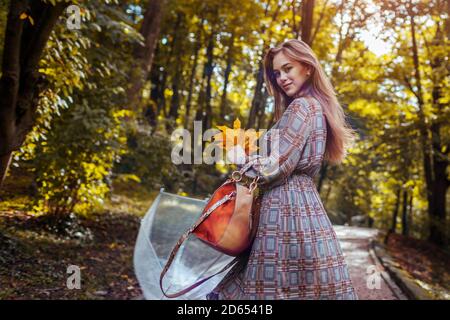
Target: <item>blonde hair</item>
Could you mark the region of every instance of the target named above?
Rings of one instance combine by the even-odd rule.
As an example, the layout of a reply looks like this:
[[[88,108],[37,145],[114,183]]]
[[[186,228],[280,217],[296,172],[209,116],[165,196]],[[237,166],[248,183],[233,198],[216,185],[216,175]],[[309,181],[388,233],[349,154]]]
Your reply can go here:
[[[276,54],[281,52],[291,59],[300,63],[310,69],[311,74],[304,84],[295,97],[304,96],[312,96],[320,102],[326,119],[327,127],[327,141],[324,159],[331,164],[340,164],[347,154],[347,149],[353,145],[355,138],[355,132],[346,121],[346,117],[343,109],[339,103],[334,89],[330,81],[324,72],[317,58],[312,50],[305,42],[295,39],[290,39],[275,47],[268,50],[264,59],[264,77],[267,89],[270,95],[274,96],[275,104],[275,113],[274,117],[275,121],[279,120],[287,107],[291,103],[294,98],[286,95],[282,89],[278,86],[275,75],[273,71],[273,59]]]

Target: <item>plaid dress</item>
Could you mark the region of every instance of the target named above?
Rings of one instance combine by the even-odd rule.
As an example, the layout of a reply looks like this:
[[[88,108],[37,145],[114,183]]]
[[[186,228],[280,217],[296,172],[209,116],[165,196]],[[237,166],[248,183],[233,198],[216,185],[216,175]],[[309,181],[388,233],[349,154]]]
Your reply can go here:
[[[260,176],[267,189],[261,197],[260,218],[257,234],[252,245],[240,258],[239,263],[234,266],[214,289],[206,296],[207,300],[242,300],[299,299],[358,299],[352,283],[339,241],[324,208],[312,177],[319,172],[324,155],[326,139],[326,120],[319,101],[310,96],[296,98],[289,105],[281,118],[266,134],[270,141],[273,129],[278,129],[278,141],[274,141],[278,151],[275,155],[279,164],[278,168],[269,173],[265,172],[264,165],[255,165],[245,174],[250,177]]]

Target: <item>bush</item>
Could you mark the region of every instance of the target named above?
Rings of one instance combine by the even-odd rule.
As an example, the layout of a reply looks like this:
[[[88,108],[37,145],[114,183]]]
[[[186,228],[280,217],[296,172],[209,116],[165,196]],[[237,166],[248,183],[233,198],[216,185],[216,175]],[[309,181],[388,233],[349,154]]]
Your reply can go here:
[[[172,163],[171,158],[171,143],[170,138],[164,134],[157,133],[151,134],[142,129],[128,130],[127,139],[128,149],[126,154],[121,157],[120,163],[116,164],[114,172],[118,174],[133,174],[139,177],[140,181],[146,186],[153,189],[158,189],[162,187],[171,192],[178,192],[185,187],[184,179],[177,166]]]

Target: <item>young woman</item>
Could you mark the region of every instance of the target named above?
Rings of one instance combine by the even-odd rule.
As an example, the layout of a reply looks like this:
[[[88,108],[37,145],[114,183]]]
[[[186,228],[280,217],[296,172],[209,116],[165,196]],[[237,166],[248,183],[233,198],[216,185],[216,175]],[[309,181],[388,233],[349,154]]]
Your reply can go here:
[[[265,134],[271,146],[276,146],[265,160],[263,156],[245,175],[250,178],[260,176],[261,187],[264,192],[261,198],[260,216],[257,234],[251,247],[208,296],[207,300],[238,299],[262,300],[277,299],[358,299],[352,283],[340,244],[322,203],[313,178],[319,171],[323,160],[333,164],[339,164],[346,155],[346,149],[354,140],[354,132],[346,122],[343,110],[338,102],[333,88],[311,48],[301,40],[289,40],[276,47],[268,50],[264,63],[266,85],[275,102],[275,125]],[[275,159],[278,165],[275,170],[269,170],[267,164]]]

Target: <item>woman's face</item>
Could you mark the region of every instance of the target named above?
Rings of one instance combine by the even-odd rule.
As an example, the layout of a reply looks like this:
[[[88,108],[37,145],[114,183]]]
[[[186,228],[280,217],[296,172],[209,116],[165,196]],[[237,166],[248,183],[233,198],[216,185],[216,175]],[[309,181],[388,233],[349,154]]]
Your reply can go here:
[[[277,83],[281,89],[285,92],[285,94],[291,97],[299,91],[301,87],[308,77],[309,69],[297,61],[292,60],[288,57],[281,51],[275,55],[273,59],[273,70]]]

